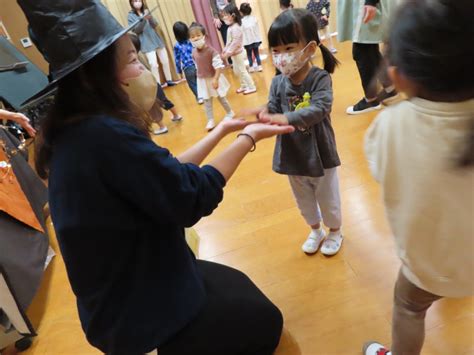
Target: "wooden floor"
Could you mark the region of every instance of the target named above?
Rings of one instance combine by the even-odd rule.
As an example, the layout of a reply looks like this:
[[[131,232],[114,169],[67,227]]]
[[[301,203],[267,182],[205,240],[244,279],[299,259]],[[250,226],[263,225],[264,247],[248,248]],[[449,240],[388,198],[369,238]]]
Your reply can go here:
[[[385,219],[379,188],[369,174],[362,150],[363,135],[375,115],[371,114],[354,117],[345,115],[346,107],[358,101],[362,94],[358,75],[350,54],[350,44],[339,44],[337,56],[343,64],[334,75],[334,103],[332,117],[337,137],[338,147],[343,164],[340,170],[340,181],[342,194],[344,243],[341,251],[336,257],[328,258],[319,254],[308,256],[302,253],[300,248],[309,231],[294,202],[287,179],[271,171],[273,140],[258,143],[257,151],[248,155],[225,189],[225,199],[213,215],[200,221],[195,227],[201,238],[200,257],[237,268],[248,274],[254,281],[282,310],[285,320],[285,329],[277,355],[346,354],[360,354],[363,341],[377,339],[386,343],[390,342],[392,288],[399,266],[390,230]],[[41,290],[29,312],[38,330],[38,336],[33,346],[26,354],[98,354],[98,351],[89,346],[80,327],[75,304],[61,257],[57,256],[49,267]],[[442,300],[432,307],[426,320],[427,334],[423,354],[474,354],[474,331],[473,298],[457,300]],[[168,113],[165,120],[170,131],[167,135],[156,137],[155,141],[175,153],[181,152],[206,134],[204,108],[196,104],[185,83],[165,90],[184,117],[184,121],[178,124],[170,122]],[[228,97],[235,111],[265,103],[274,70],[267,59],[264,72],[253,74],[259,93],[247,97],[231,92]],[[235,90],[238,84],[231,72],[227,70],[226,75]],[[216,118],[223,116],[224,112],[215,101]],[[228,137],[215,151],[220,151],[234,137]]]

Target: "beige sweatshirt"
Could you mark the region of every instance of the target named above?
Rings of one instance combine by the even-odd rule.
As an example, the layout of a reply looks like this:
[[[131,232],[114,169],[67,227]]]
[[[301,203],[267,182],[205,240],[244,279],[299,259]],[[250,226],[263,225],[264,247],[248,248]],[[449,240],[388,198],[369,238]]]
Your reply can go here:
[[[396,239],[399,255],[402,261],[402,272],[415,285],[436,295],[450,297],[474,295],[474,168],[459,168],[456,164],[459,157],[465,149],[471,122],[474,118],[474,99],[458,103],[441,103],[415,98],[388,108],[380,114],[372,124],[365,137],[365,151],[372,174],[382,187],[387,216]]]

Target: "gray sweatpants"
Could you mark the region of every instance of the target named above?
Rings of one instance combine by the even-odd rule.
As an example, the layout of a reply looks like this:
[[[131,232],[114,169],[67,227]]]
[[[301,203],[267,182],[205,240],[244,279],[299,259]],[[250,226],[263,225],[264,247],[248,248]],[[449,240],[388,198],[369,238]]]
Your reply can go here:
[[[433,302],[439,300],[441,297],[419,288],[406,278],[401,270],[400,271],[395,285],[394,298],[394,305],[392,327],[392,355],[416,355],[420,354],[424,342],[425,332],[425,320],[426,312]]]

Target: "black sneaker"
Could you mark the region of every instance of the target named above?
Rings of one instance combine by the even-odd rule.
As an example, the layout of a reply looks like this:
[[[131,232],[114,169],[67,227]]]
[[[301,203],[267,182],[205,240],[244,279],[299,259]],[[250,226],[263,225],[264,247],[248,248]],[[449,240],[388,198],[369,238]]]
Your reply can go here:
[[[366,113],[371,111],[378,110],[381,108],[381,103],[377,100],[376,100],[369,102],[364,98],[362,98],[358,103],[353,106],[348,107],[346,111],[347,114],[354,115]]]
[[[389,104],[391,102],[395,100],[399,97],[398,92],[395,90],[390,91],[392,92],[388,92],[384,89],[378,94],[377,99],[377,101],[385,105],[385,104]]]

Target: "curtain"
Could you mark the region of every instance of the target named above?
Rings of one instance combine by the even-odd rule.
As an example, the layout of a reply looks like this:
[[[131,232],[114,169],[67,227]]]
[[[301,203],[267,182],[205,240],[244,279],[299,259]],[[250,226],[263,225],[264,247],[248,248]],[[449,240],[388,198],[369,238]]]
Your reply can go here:
[[[216,29],[213,20],[214,19],[210,5],[209,0],[190,0],[195,15],[196,21],[203,25],[206,29],[206,34],[207,39],[213,48],[220,52],[222,50],[223,46],[220,35]]]

